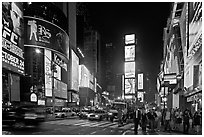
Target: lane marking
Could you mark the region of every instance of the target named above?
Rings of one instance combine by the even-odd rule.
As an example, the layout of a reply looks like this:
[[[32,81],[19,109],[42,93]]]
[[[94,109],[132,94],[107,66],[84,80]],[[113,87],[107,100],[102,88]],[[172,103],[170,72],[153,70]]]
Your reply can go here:
[[[107,124],[98,126],[99,127],[109,127],[113,125],[115,125],[115,123],[111,123]]]
[[[93,132],[89,134],[95,134],[97,132],[95,131]]]
[[[132,132],[128,130],[126,131],[121,135],[126,135],[126,133],[130,132]]]

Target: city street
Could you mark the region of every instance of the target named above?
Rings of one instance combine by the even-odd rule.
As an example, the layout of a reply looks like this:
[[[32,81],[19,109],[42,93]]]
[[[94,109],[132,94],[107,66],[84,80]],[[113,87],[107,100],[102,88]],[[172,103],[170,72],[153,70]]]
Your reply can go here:
[[[59,120],[43,122],[38,128],[30,128],[14,130],[15,129],[4,128],[2,132],[3,135],[51,135],[133,135],[134,133],[133,123],[130,123],[125,125],[121,127],[118,127],[118,123],[117,122],[103,121],[93,121],[78,119],[65,119],[63,120]],[[181,133],[177,133],[171,132],[173,133],[163,132],[159,132],[151,133],[147,132],[147,135],[182,135]],[[140,127],[139,130],[139,135],[143,135],[143,134]]]

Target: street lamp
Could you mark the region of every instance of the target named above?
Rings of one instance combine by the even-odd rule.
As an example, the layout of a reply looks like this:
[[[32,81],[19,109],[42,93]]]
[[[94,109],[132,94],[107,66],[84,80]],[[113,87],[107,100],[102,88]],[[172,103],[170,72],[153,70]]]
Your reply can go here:
[[[36,48],[35,51],[37,54],[41,54],[47,58],[51,63],[51,71],[52,85],[52,100],[53,114],[55,113],[55,102],[54,87],[54,73],[57,72],[56,67],[56,63],[50,59],[50,58],[43,54],[42,53],[40,50],[41,49]]]

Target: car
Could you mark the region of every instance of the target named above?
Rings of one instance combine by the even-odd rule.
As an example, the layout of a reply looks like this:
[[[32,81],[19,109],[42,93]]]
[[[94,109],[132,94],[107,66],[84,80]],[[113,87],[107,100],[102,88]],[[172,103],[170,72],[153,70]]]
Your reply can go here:
[[[67,117],[66,112],[65,112],[61,110],[55,110],[55,114],[54,112],[55,116],[55,118],[63,118]]]
[[[113,122],[114,120],[115,119],[119,119],[117,118],[118,112],[116,109],[110,109],[108,112],[108,119]]]
[[[62,111],[65,112],[66,117],[75,116],[77,115],[77,113],[73,111],[69,108],[62,108]]]
[[[22,128],[30,126],[34,127],[38,126],[41,122],[45,121],[46,116],[44,107],[39,106],[35,105],[20,105],[18,106],[3,106],[2,109],[2,125],[13,126],[11,127],[18,128]]]
[[[106,111],[102,110],[96,110],[92,113],[88,114],[88,119],[91,120],[96,120],[100,121],[104,119],[107,119],[108,117],[108,115]]]
[[[84,119],[85,119],[89,116],[87,115],[94,112],[93,110],[86,109],[81,110],[78,114],[79,118]]]

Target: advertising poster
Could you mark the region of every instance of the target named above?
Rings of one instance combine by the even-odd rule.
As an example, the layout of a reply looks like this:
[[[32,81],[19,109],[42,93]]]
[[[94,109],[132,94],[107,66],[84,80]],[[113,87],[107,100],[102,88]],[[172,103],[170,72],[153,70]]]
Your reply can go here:
[[[132,46],[125,46],[125,61],[134,61],[135,59],[135,45],[130,45]]]
[[[67,34],[64,30],[52,23],[44,20],[43,19],[39,19],[34,17],[24,16],[25,40],[25,46],[34,45],[36,45],[51,49],[64,54],[68,59],[69,57],[69,38]]]
[[[134,78],[135,76],[135,62],[125,62],[125,78]]]
[[[74,91],[79,91],[79,78],[78,80],[79,76],[79,59],[76,54],[73,50],[71,50],[72,54],[72,64],[71,73],[72,71],[71,76],[71,89],[76,90]]]
[[[23,28],[23,6],[21,2],[3,2],[2,5],[2,67],[17,73],[20,74],[24,74],[24,42],[22,38],[24,30],[23,32]]]
[[[125,79],[125,95],[128,94],[135,94],[135,79]]]

